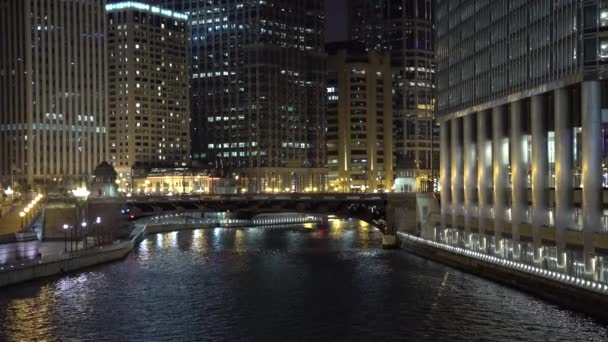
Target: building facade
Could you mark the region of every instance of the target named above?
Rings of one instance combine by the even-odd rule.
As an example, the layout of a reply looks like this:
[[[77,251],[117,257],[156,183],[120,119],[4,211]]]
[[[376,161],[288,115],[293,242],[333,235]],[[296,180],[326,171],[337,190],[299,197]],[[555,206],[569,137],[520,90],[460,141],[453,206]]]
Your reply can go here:
[[[0,174],[5,184],[13,179],[22,186],[77,181],[91,174],[95,167],[107,158],[107,60],[106,29],[104,6],[105,1],[68,0],[63,1],[41,0],[0,0]]]
[[[139,195],[145,195],[191,194],[218,193],[218,181],[211,178],[206,170],[176,167],[178,168],[153,168],[144,174],[133,176],[133,193]],[[128,190],[125,186],[124,191]]]
[[[323,2],[319,0],[287,0],[243,1],[217,0],[207,1],[161,0],[157,2],[189,14],[191,30],[190,48],[191,66],[192,154],[196,162],[218,170],[219,176],[231,177],[238,176],[247,180],[248,191],[300,190],[324,186],[325,82],[324,25]]]
[[[607,229],[603,200],[603,189],[606,185],[606,134],[608,115],[606,79],[608,75],[608,5],[606,1],[471,1],[439,0],[437,4],[438,110],[441,130],[441,207],[444,225],[459,227],[459,218],[463,218],[465,233],[460,237],[467,239],[475,221],[479,227],[495,227],[487,247],[491,252],[537,263],[556,262],[557,268],[576,267],[576,253],[566,254],[566,237],[569,231],[583,230],[584,248],[582,255],[585,275],[594,276],[597,260],[593,244],[594,234]],[[520,236],[526,227],[531,227],[533,241],[521,241]],[[555,246],[544,247],[543,239],[555,239]]]
[[[394,115],[393,142],[395,177],[400,178],[412,178],[419,184],[418,190],[432,190],[430,185],[436,176],[434,169],[438,169],[439,157],[439,128],[434,122],[435,91],[434,87],[435,73],[434,38],[434,2],[430,0],[382,0],[376,1],[356,0],[351,4],[350,21],[351,39],[364,43],[368,49],[390,54],[394,68]]]
[[[121,177],[126,174],[130,174],[133,166],[144,167],[167,166],[184,166],[190,163],[190,121],[189,88],[188,15],[141,3],[130,1],[113,3],[106,6],[108,22],[108,45],[109,145],[110,160]]]
[[[328,189],[337,192],[359,192],[388,191],[393,189],[393,153],[392,130],[393,126],[392,89],[392,72],[390,56],[383,56],[373,51],[366,52],[364,47],[352,42],[331,44],[327,46],[328,58],[327,98],[328,102],[326,143],[327,147]]]

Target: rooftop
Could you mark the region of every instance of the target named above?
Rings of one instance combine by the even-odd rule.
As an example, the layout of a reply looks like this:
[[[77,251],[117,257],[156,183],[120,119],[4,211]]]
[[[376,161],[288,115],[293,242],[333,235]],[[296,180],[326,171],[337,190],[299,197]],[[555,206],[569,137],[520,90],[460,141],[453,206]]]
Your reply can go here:
[[[161,15],[167,17],[182,20],[187,20],[189,15],[181,13],[146,4],[140,2],[132,1],[125,1],[123,2],[108,4],[105,6],[106,12],[114,12],[124,10],[132,9]]]

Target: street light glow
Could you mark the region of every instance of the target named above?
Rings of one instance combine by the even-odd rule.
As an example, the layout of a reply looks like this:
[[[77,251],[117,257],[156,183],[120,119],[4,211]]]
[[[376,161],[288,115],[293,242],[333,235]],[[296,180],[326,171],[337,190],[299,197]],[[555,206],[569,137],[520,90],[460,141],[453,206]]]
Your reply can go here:
[[[14,190],[9,186],[5,191],[4,189],[4,193],[8,196],[10,196],[14,194]]]
[[[74,190],[72,190],[73,195],[80,198],[85,199],[89,196],[90,192],[90,191],[87,190],[86,187],[82,186]]]

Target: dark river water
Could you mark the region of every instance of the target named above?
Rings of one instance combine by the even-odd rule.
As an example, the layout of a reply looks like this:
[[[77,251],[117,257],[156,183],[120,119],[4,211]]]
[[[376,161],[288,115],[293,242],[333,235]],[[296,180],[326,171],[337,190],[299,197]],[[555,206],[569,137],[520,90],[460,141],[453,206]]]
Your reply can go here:
[[[381,236],[378,231],[356,221],[333,221],[328,229],[212,229],[163,234],[149,237],[126,260],[90,269],[80,273],[0,290],[0,341],[301,341],[608,341],[608,327],[603,323],[548,303],[526,294],[400,251],[381,250]]]

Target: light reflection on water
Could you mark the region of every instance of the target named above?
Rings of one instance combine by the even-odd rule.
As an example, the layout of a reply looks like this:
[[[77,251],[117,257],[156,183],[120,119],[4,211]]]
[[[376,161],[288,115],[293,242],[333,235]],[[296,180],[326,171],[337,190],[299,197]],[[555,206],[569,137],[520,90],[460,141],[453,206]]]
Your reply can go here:
[[[486,280],[398,251],[381,250],[381,234],[374,228],[356,221],[332,221],[323,229],[315,227],[284,229],[249,228],[237,229],[216,228],[154,235],[142,242],[136,252],[123,261],[87,270],[74,275],[26,284],[0,291],[0,340],[53,340],[134,341],[207,340],[211,341],[256,340],[374,341],[380,340],[441,341],[492,340],[607,341],[607,327],[588,318]]]

